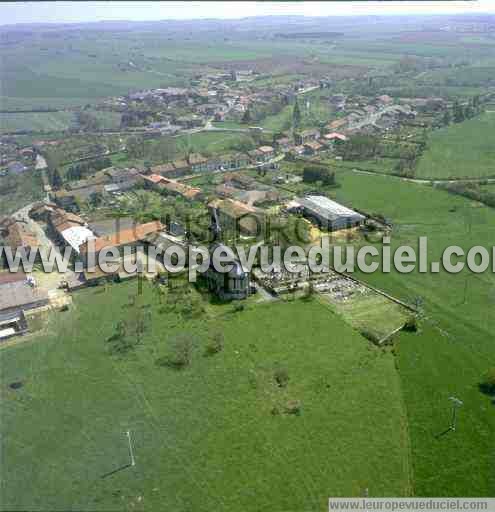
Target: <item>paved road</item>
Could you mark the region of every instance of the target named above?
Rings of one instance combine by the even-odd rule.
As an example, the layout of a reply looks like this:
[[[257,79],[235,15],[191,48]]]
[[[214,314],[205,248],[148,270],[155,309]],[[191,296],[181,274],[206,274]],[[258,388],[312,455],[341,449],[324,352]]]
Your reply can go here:
[[[50,273],[45,273],[41,271],[35,271],[34,275],[38,282],[38,286],[48,292],[50,299],[55,300],[64,296],[64,292],[58,289],[60,282],[64,280],[71,280],[75,279],[75,273],[68,268],[67,272],[60,272],[54,271]],[[22,208],[12,215],[12,217],[26,223],[29,230],[35,234],[40,245],[48,253],[52,250],[60,252],[58,247],[49,239],[39,223],[30,218],[28,214],[34,204],[30,204]]]

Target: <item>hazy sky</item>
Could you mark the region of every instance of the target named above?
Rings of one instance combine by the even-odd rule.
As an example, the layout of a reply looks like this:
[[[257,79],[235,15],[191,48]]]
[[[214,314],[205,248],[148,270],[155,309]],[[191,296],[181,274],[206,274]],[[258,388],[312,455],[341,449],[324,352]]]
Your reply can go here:
[[[334,1],[320,2],[229,2],[46,2],[0,3],[0,24],[31,23],[81,22],[111,20],[131,20],[138,21],[172,19],[223,18],[237,18],[249,16],[274,15],[301,15],[312,16],[382,14],[420,14],[424,13],[437,14],[441,13],[488,12],[495,13],[495,0],[456,1],[439,1],[341,2]]]

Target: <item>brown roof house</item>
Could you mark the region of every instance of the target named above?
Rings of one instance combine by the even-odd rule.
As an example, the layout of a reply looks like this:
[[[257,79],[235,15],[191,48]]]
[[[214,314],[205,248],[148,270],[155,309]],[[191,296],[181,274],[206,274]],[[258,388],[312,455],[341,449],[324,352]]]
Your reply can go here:
[[[11,218],[9,218],[0,223],[0,234],[2,234],[6,245],[10,247],[13,251],[15,250],[24,248],[27,252],[38,249],[40,245],[37,238],[36,234],[32,231],[27,223],[23,221]]]
[[[212,215],[217,217],[221,228],[224,231],[250,236],[258,235],[263,231],[264,214],[263,210],[253,207],[239,201],[231,199],[217,199],[212,201],[208,204],[208,208]]]
[[[201,188],[192,187],[172,179],[171,179],[158,175],[153,174],[149,176],[142,176],[145,188],[153,189],[162,193],[182,196],[184,198],[190,200],[201,200],[203,196]]]
[[[303,145],[307,143],[308,142],[317,141],[320,137],[321,135],[319,130],[317,129],[307,129],[295,134],[295,142],[299,145]]]
[[[124,247],[129,247],[133,250],[148,237],[165,229],[165,227],[160,221],[153,221],[145,224],[139,224],[128,229],[122,230],[110,236],[105,237],[101,237],[91,240],[86,241],[80,248],[81,257],[86,265],[90,262],[90,256],[96,264],[99,253],[104,249],[112,247],[117,249],[122,257]]]

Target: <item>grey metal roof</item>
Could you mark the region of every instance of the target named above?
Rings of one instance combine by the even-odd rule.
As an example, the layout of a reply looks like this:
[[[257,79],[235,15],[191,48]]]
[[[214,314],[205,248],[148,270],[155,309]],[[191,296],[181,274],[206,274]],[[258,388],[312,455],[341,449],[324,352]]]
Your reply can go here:
[[[302,205],[305,209],[311,213],[329,221],[330,222],[347,219],[352,220],[365,220],[364,216],[324,196],[313,195],[298,199],[297,202]]]
[[[0,285],[0,311],[18,307],[20,308],[29,306],[38,303],[48,302],[48,294],[44,291],[38,288],[34,288],[25,281],[19,281]]]

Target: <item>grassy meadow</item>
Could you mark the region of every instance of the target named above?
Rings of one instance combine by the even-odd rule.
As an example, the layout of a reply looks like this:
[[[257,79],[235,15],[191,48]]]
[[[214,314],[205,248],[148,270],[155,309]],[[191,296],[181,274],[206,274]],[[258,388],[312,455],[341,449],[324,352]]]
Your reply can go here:
[[[420,335],[401,333],[396,347],[398,368],[408,415],[414,468],[414,491],[417,496],[492,496],[495,491],[495,481],[492,470],[493,433],[495,429],[495,410],[489,398],[480,392],[478,386],[483,376],[494,361],[494,340],[495,318],[491,313],[495,299],[495,277],[492,273],[473,274],[468,271],[454,276],[443,271],[437,274],[413,272],[404,275],[393,270],[388,275],[380,272],[359,275],[362,279],[410,303],[417,301],[422,305],[424,320]],[[443,250],[449,245],[458,245],[466,250],[477,245],[492,247],[495,231],[495,210],[477,203],[430,187],[379,176],[357,175],[348,171],[340,171],[337,177],[342,186],[333,193],[337,200],[360,207],[363,211],[381,213],[393,222],[392,249],[402,245],[417,247],[419,236],[428,236],[428,261],[439,261]],[[452,394],[464,401],[457,432],[437,438],[448,426],[451,412],[449,398]]]
[[[45,132],[64,131],[68,129],[71,125],[73,120],[73,113],[69,112],[48,112],[46,113],[0,113],[0,133],[23,131]]]
[[[15,211],[29,203],[44,198],[42,177],[40,171],[32,170],[34,171],[27,171],[20,175],[13,175],[0,177],[0,215],[6,215]]]
[[[144,285],[144,294],[135,298],[138,286],[135,282],[79,292],[70,313],[53,313],[44,331],[26,342],[0,350],[2,373],[2,463],[11,470],[2,479],[1,508],[11,510],[196,510],[200,511],[323,510],[329,495],[362,495],[366,487],[373,496],[410,495],[411,483],[407,421],[393,355],[371,345],[340,318],[316,301],[300,300],[289,303],[250,304],[244,311],[234,312],[232,306],[207,306],[201,316],[184,320],[174,297],[160,300],[150,285]],[[125,356],[109,355],[107,339],[114,334],[117,321],[134,316],[139,309],[148,317],[147,328],[139,346]],[[191,364],[181,371],[156,364],[181,334],[194,341]],[[205,356],[205,347],[218,331],[224,334],[224,349],[215,355]],[[128,460],[125,430],[132,431],[137,466],[125,468]],[[284,369],[289,382],[280,388],[274,378],[276,369]],[[283,412],[291,400],[300,402],[300,415]],[[13,391],[8,384],[21,381],[23,387]]]
[[[495,175],[495,113],[487,112],[481,116],[458,124],[454,124],[433,133],[430,137],[427,148],[420,161],[415,175],[420,178],[459,178],[463,177],[476,178]]]

